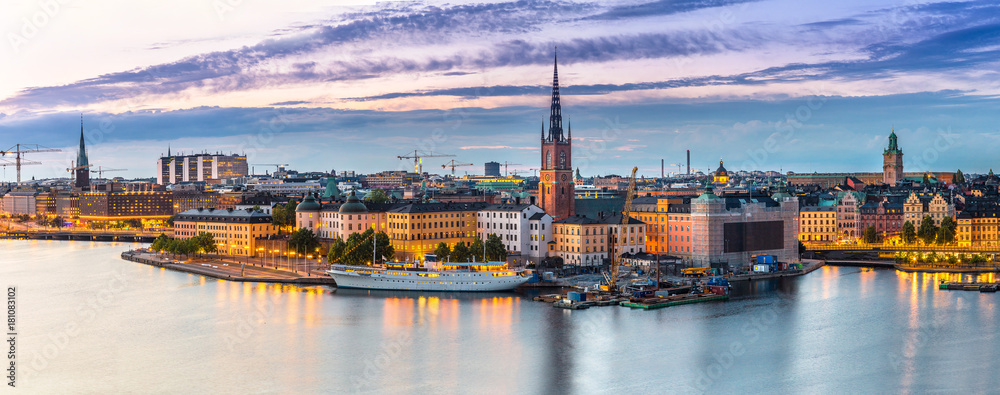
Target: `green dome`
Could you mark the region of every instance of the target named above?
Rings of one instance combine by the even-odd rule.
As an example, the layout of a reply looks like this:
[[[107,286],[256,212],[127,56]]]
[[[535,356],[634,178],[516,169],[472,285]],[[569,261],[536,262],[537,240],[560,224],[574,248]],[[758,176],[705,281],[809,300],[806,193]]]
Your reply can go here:
[[[368,211],[367,207],[358,199],[354,191],[352,191],[349,196],[346,202],[340,206],[339,213],[343,214],[348,213],[367,213]]]
[[[714,194],[714,189],[710,184],[708,185],[707,185],[703,194],[699,196],[696,200],[721,200],[718,196]]]
[[[321,205],[315,201],[315,198],[311,195],[307,195],[303,201],[297,205],[295,212],[307,211],[318,211],[321,209]]]

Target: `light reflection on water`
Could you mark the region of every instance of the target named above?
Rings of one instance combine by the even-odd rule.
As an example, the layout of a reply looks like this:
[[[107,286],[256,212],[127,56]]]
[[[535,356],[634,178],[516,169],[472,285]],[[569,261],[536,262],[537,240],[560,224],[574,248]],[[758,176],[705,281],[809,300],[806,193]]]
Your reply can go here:
[[[69,337],[62,349],[30,378],[22,370],[23,388],[32,392],[403,392],[574,393],[597,392],[842,392],[846,388],[861,392],[987,391],[997,387],[997,295],[936,289],[940,281],[994,281],[994,275],[922,274],[875,269],[826,267],[803,278],[735,284],[730,302],[683,306],[651,311],[609,307],[577,311],[559,310],[514,293],[459,294],[370,291],[220,281],[119,260],[117,254],[129,245],[74,242],[20,241],[3,243],[8,254],[0,264],[0,277],[19,287],[21,367],[30,368],[33,356],[52,346],[67,323],[78,323],[79,334]],[[108,292],[108,282],[118,272],[128,283],[86,321],[87,301]]]

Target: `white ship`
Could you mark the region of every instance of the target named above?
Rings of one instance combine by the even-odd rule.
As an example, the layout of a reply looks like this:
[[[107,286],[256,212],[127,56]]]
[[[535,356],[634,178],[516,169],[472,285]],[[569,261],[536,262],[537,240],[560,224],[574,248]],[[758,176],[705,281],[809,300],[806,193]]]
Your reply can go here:
[[[384,290],[439,291],[507,291],[512,290],[530,280],[521,270],[508,269],[505,262],[496,262],[438,263],[433,261],[433,256],[429,255],[423,268],[409,268],[404,264],[396,264],[390,263],[383,268],[364,266],[332,265],[327,272],[336,282],[338,288],[350,288]]]

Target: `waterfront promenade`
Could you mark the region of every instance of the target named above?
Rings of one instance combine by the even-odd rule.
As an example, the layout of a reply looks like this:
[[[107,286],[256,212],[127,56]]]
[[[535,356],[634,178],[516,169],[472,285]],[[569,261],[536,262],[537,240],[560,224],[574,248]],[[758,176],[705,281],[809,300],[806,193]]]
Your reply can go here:
[[[225,258],[215,257],[195,257],[187,259],[173,259],[169,255],[152,252],[145,250],[132,250],[121,253],[122,259],[178,271],[201,275],[213,278],[231,281],[242,282],[282,283],[304,285],[335,285],[335,281],[316,265],[302,266],[302,270],[297,271],[267,267],[258,261],[241,262],[229,257]]]

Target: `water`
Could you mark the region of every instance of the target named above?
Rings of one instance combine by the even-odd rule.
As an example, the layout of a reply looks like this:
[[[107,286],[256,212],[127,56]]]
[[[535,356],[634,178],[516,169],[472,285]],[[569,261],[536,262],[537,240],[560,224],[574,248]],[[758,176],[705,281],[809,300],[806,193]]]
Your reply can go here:
[[[0,281],[18,287],[18,387],[30,393],[170,393],[193,392],[230,393],[356,392],[385,393],[607,393],[629,391],[668,393],[714,392],[825,393],[858,392],[994,392],[1000,385],[1000,342],[996,329],[1000,294],[936,290],[937,281],[959,276],[911,274],[885,270],[827,267],[801,278],[762,282],[735,288],[735,297],[730,302],[681,306],[652,311],[608,307],[577,311],[560,310],[513,293],[483,294],[428,294],[367,292],[218,281],[121,260],[117,255],[133,245],[84,242],[36,241],[0,241]]]

